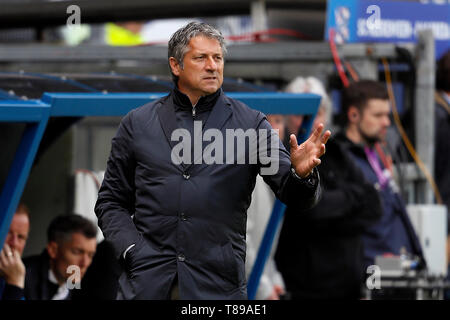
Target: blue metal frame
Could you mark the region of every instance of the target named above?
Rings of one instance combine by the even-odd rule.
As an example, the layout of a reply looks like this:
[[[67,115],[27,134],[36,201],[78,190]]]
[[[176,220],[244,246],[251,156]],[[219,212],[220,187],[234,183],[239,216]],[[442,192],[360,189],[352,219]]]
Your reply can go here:
[[[266,229],[259,247],[257,256],[254,263],[252,270],[249,277],[247,285],[247,289],[248,299],[252,300],[255,298],[259,283],[264,270],[266,261],[269,257],[272,247],[273,242],[279,226],[282,221],[286,207],[281,201],[275,198],[275,202],[272,211],[271,215],[267,224]]]
[[[18,74],[24,76],[30,76],[43,79],[46,79],[58,81],[72,85],[72,86],[87,90],[89,92],[100,92],[100,91],[87,85],[81,83],[77,81],[73,80],[69,78],[64,78],[59,76],[46,74],[29,72],[22,72]],[[5,74],[16,75],[19,73],[13,72],[0,72],[0,74]]]
[[[244,86],[248,88],[252,88],[253,89],[257,91],[255,92],[273,92],[273,90],[271,90],[266,87],[257,85],[250,82],[244,81],[240,81],[236,79],[232,78],[225,77],[224,80],[224,82],[233,83],[237,85]]]
[[[8,176],[0,196],[0,244],[3,246],[13,215],[22,194],[33,162],[48,121],[50,117],[118,116],[122,116],[133,109],[167,95],[166,93],[111,93],[107,94],[97,93],[45,93],[40,100],[23,101],[19,100],[10,100],[0,101],[0,122],[26,122],[27,126],[21,141]],[[241,101],[249,106],[266,114],[298,114],[307,116],[302,123],[303,132],[298,138],[299,143],[305,140],[311,129],[312,123],[317,111],[320,100],[320,96],[312,94],[302,94],[259,92],[245,93],[226,93],[230,97]],[[285,207],[280,201],[276,200],[248,282],[248,299],[254,299],[261,275],[272,247],[273,240],[283,216]]]
[[[26,122],[26,127],[16,153],[7,178],[0,195],[0,243],[2,248],[16,208],[19,202],[35,157],[37,151],[50,115],[50,106],[34,101],[25,102],[23,101],[9,100],[7,101],[1,101],[0,108],[0,121],[5,122]]]
[[[18,97],[13,94],[11,94],[2,89],[0,89],[0,100],[19,100],[19,97]]]

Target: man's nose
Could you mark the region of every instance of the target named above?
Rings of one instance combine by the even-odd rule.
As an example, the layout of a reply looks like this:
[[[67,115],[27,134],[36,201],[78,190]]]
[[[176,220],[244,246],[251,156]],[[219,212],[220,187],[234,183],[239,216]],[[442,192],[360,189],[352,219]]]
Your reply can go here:
[[[87,269],[91,264],[93,260],[93,256],[89,254],[84,254],[82,260],[83,268]]]
[[[217,64],[214,59],[213,57],[209,57],[206,62],[206,64],[205,68],[208,70],[215,71],[217,68]]]
[[[86,268],[88,265],[89,257],[87,255],[83,255],[80,260],[79,263],[79,267],[82,269]]]
[[[17,249],[19,244],[19,238],[15,235],[11,235],[7,238],[6,242],[11,248],[12,249]]]

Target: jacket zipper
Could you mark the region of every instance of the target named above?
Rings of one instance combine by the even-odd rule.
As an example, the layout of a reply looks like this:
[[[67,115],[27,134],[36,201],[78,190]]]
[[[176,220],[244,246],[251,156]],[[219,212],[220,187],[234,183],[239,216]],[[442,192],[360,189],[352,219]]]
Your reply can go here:
[[[194,119],[196,115],[196,110],[194,105],[192,109],[192,115]]]

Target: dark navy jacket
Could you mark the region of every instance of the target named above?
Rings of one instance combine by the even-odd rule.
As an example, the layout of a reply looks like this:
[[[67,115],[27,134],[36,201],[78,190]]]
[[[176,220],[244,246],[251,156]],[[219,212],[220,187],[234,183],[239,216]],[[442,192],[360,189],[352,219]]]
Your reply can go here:
[[[46,249],[45,248],[41,254],[28,257],[23,260],[26,267],[25,286],[24,290],[25,300],[51,300],[58,290],[58,285],[53,283],[49,280],[50,258]],[[73,290],[69,290],[69,295],[65,298],[70,301]]]
[[[174,91],[168,96],[134,110],[124,117],[113,141],[105,175],[95,208],[104,237],[113,244],[118,259],[131,244],[137,244],[127,252],[123,272],[119,279],[119,297],[127,299],[169,299],[172,284],[177,278],[180,299],[246,299],[245,258],[246,212],[251,200],[251,194],[262,163],[252,164],[174,164],[171,160],[171,150],[177,142],[171,141],[171,134],[179,126],[175,112]],[[313,206],[318,200],[320,192],[318,173],[315,169],[310,179],[298,179],[291,171],[290,156],[279,140],[279,173],[263,176],[279,199],[291,205],[306,208]],[[227,129],[272,129],[263,114],[248,107],[242,103],[228,97],[220,90],[216,101],[203,127],[203,131],[212,128],[219,129],[225,138]]]
[[[395,192],[391,183],[384,188],[378,187],[378,179],[374,171],[368,162],[367,157],[362,147],[353,143],[342,134],[339,138],[343,143],[348,145],[349,154],[354,160],[356,164],[362,171],[367,182],[377,187],[379,192],[383,211],[381,218],[378,222],[369,227],[363,236],[364,251],[365,259],[365,266],[373,265],[376,256],[388,253],[399,255],[402,247],[406,249],[408,253],[420,257],[424,264],[423,255],[420,243],[406,211],[405,205],[398,192]],[[383,170],[383,163],[378,160]]]
[[[7,284],[4,279],[0,277],[0,301],[3,300],[24,300],[24,294],[23,289],[18,287],[14,285]]]

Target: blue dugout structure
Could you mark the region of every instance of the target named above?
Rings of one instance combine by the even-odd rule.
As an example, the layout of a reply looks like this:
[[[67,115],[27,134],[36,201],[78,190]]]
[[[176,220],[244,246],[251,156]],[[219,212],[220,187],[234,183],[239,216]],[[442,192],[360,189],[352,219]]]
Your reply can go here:
[[[166,95],[166,93],[44,93],[40,100],[14,100],[8,97],[4,96],[7,100],[0,100],[0,122],[25,123],[26,127],[17,150],[6,180],[0,193],[0,243],[2,248],[16,208],[19,202],[48,122],[51,117],[123,116],[133,109]],[[312,94],[299,94],[264,92],[229,92],[228,96],[241,101],[249,106],[266,114],[290,114],[309,115],[305,119],[298,137],[299,142],[305,141],[309,133],[320,102],[320,96]],[[248,299],[254,299],[262,272],[266,261],[270,253],[275,234],[282,219],[285,207],[280,201],[276,200],[248,282]]]

